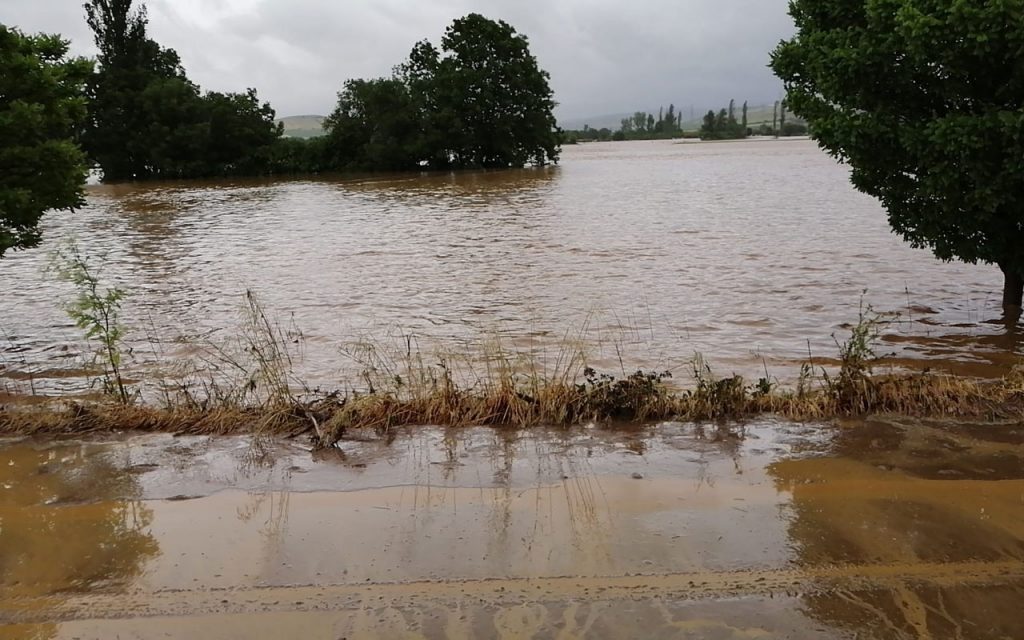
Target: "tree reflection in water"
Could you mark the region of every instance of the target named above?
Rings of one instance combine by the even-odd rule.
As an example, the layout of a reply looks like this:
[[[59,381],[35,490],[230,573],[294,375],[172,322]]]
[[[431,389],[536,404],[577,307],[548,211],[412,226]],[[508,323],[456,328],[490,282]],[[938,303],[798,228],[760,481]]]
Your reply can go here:
[[[789,533],[795,554],[795,564],[824,576],[821,590],[802,596],[804,613],[829,625],[868,638],[1024,638],[1024,619],[1018,614],[1024,598],[1024,583],[1003,575],[1006,567],[1020,566],[1024,559],[1024,465],[1020,459],[1020,443],[980,439],[976,430],[967,438],[959,427],[868,423],[839,432],[832,456],[779,461],[768,468],[779,489],[791,493]],[[1017,474],[1009,478],[994,462],[1015,454]],[[989,425],[992,437],[1005,439],[1005,432]],[[875,576],[864,580],[854,579],[860,574]],[[827,578],[834,568],[836,580]]]
[[[158,543],[149,530],[153,515],[140,499],[141,492],[136,475],[115,460],[123,448],[79,443],[40,446],[26,443],[0,449],[0,537],[0,602],[18,600],[20,610],[30,607],[52,610],[60,605],[63,596],[99,591],[115,591],[126,587],[142,574],[146,561],[159,553]],[[43,625],[30,630],[34,637],[51,637],[57,629],[52,625]]]

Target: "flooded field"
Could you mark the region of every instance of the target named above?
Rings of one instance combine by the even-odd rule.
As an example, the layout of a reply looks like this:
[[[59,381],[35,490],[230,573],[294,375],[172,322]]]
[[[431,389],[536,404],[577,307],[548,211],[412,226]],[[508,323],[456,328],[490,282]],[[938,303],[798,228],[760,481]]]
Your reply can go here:
[[[808,359],[827,364],[864,304],[889,315],[877,352],[897,367],[1001,378],[1020,362],[1023,338],[1017,321],[1003,321],[995,268],[939,263],[890,234],[882,210],[849,186],[847,171],[804,140],[708,144],[594,144],[566,149],[562,166],[526,171],[304,180],[93,186],[84,210],[45,218],[46,245],[1,260],[0,405],[89,389],[89,350],[61,308],[75,292],[43,269],[66,237],[105,263],[104,274],[127,291],[125,356],[132,388],[154,388],[173,368],[239,338],[246,290],[255,291],[270,317],[289,329],[275,340],[263,371],[288,401],[262,405],[263,417],[233,404],[229,429],[203,403],[177,405],[209,421],[191,433],[270,432],[256,425],[283,425],[280,434],[314,433],[323,448],[311,449],[310,438],[134,435],[152,406],[122,408],[129,425],[102,429],[99,412],[70,405],[60,415],[12,411],[9,416],[65,420],[48,430],[20,429],[11,421],[10,433],[93,433],[120,435],[67,439],[0,439],[0,638],[469,638],[974,639],[1024,638],[1024,429],[1020,426],[1020,378],[998,384],[925,376],[891,381],[888,387],[857,381],[863,394],[851,400],[824,378],[801,379],[817,387],[788,397],[819,413],[786,413],[775,383],[790,381]],[[585,424],[602,401],[632,397],[676,408],[655,415],[695,419],[745,415],[746,422],[529,429],[387,427],[389,424]],[[565,364],[567,349],[585,352],[587,365],[618,375],[638,369],[673,372],[683,383],[696,353],[722,375],[764,376],[763,385],[703,377],[704,394],[664,395],[657,374],[620,386],[594,376],[576,388],[583,361]],[[307,385],[332,389],[391,384],[358,404],[330,395],[298,403],[290,395],[288,372]],[[912,419],[910,416],[799,424],[760,414],[802,416],[869,414],[871,411],[960,416],[959,423]],[[361,378],[367,353],[407,360],[422,376],[391,376],[387,366]],[[459,380],[451,353],[471,360],[498,349],[476,380]],[[680,413],[702,398],[748,408],[736,413]],[[299,355],[291,370],[276,350],[278,340]],[[409,404],[376,402],[399,387]],[[548,388],[520,383],[518,365]],[[863,352],[845,365],[848,374],[866,363]],[[1017,419],[966,423],[967,416]]]
[[[703,353],[718,372],[790,379],[808,356],[820,359],[836,355],[832,334],[857,318],[861,299],[881,311],[900,313],[900,320],[887,328],[881,350],[897,363],[989,377],[1003,375],[1021,354],[1021,331],[1000,321],[1000,275],[996,268],[939,263],[926,251],[912,250],[890,232],[880,205],[851,189],[847,172],[808,141],[755,141],[725,144],[620,143],[567,147],[561,166],[540,170],[434,176],[98,186],[90,188],[87,207],[73,214],[49,214],[44,220],[46,243],[39,249],[14,254],[0,262],[0,278],[6,283],[0,320],[0,392],[80,392],[88,353],[59,306],[74,294],[43,270],[52,249],[70,235],[92,256],[106,255],[105,274],[128,290],[124,313],[131,349],[129,366],[136,380],[152,375],[151,362],[191,356],[197,344],[224,339],[235,332],[246,288],[257,292],[273,317],[302,331],[305,353],[297,372],[311,384],[335,388],[353,380],[362,365],[350,355],[353,344],[362,341],[473,351],[481,339],[499,335],[507,347],[550,359],[570,338],[584,344],[595,367],[617,373],[639,367],[685,373],[695,352]]]
[[[644,428],[511,431],[419,429],[395,432],[390,438],[352,438],[331,452],[314,454],[295,443],[141,435],[106,441],[6,441],[0,444],[0,638],[299,637],[303,638],[654,638],[999,639],[1024,637],[1024,432],[1016,425],[946,425],[899,421],[800,426],[763,421],[732,432],[673,423]]]

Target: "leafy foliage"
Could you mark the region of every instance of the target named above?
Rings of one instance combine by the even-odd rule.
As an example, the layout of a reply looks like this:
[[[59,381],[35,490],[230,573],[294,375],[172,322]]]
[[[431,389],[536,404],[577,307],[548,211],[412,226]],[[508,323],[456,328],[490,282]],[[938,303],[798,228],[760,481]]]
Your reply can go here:
[[[199,87],[188,80],[177,53],[149,39],[146,28],[148,20],[144,5],[133,9],[133,0],[93,0],[84,6],[99,52],[97,71],[90,83],[90,120],[83,140],[87,153],[102,168],[105,181],[151,178],[183,178],[266,173],[273,167],[271,148],[282,133],[270,104],[260,103],[254,88],[242,94],[210,92],[203,95]]]
[[[826,150],[852,167],[852,182],[858,189],[879,199],[887,210],[891,227],[913,246],[932,249],[938,259],[999,264],[1006,276],[1006,304],[1019,306],[1024,280],[1024,159],[1024,70],[1020,56],[1024,41],[1024,1],[966,2],[959,0],[793,0],[790,10],[799,32],[792,40],[781,43],[772,55],[772,68],[785,81],[789,109],[810,122],[813,135]]]
[[[454,21],[443,37],[441,51],[425,40],[415,45],[407,61],[397,68],[393,78],[348,81],[339,96],[338,106],[325,123],[331,148],[327,151],[327,162],[339,169],[401,170],[424,167],[437,169],[522,167],[527,164],[543,165],[558,160],[560,137],[553,114],[554,102],[548,74],[539,68],[525,38],[505,22],[495,22],[475,13]]]
[[[33,247],[41,241],[37,225],[44,212],[51,209],[71,209],[82,204],[82,190],[86,175],[85,158],[77,146],[75,137],[86,116],[86,104],[82,89],[92,66],[85,60],[67,58],[68,43],[54,35],[27,36],[0,24],[0,258],[7,250]]]
[[[840,369],[835,377],[831,376],[823,369],[822,374],[827,391],[832,395],[839,406],[852,413],[864,412],[875,392],[872,374],[874,365],[878,359],[875,346],[881,335],[881,329],[887,324],[886,320],[869,306],[865,308],[862,302],[857,324],[851,328],[849,337],[842,343],[833,335],[839,350]]]
[[[85,5],[87,20],[99,52],[97,70],[91,79],[89,88],[90,118],[83,141],[90,158],[99,164],[107,181],[149,176],[152,166],[149,133],[152,129],[152,104],[164,105],[163,99],[177,98],[167,107],[172,110],[184,93],[194,98],[196,90],[186,82],[177,52],[161,47],[146,35],[147,18],[145,7],[133,11],[133,0],[93,0]],[[149,89],[150,105],[146,104],[146,91]],[[162,81],[163,86],[150,89]],[[158,93],[162,99],[152,100]]]
[[[418,168],[417,142],[420,124],[413,106],[408,87],[400,79],[350,80],[345,85],[335,110],[324,122],[330,138],[329,161],[334,168],[344,170],[405,170]]]
[[[428,94],[423,98],[441,114],[440,124],[447,125],[449,151],[455,166],[501,167],[520,166],[530,162],[539,166],[558,159],[558,138],[553,109],[555,105],[547,72],[540,69],[534,56],[530,53],[527,38],[503,21],[491,21],[478,13],[453,21],[442,39],[442,56],[428,62],[426,84],[418,85]]]
[[[599,373],[587,366],[583,372],[585,383],[575,385],[580,397],[581,408],[576,411],[582,415],[590,415],[620,419],[633,419],[643,415],[646,407],[666,400],[670,396],[664,381],[672,378],[671,372],[646,372],[639,370],[622,379],[617,379],[609,374]]]
[[[206,158],[211,168],[217,168],[222,173],[233,173],[252,174],[264,171],[270,149],[281,136],[282,127],[276,124],[274,109],[267,103],[260,103],[256,90],[249,88],[246,93],[228,93],[208,92],[204,98],[208,127]]]
[[[133,8],[133,0],[90,0],[85,10],[99,50],[99,69],[90,82],[91,115],[84,146],[109,181],[154,178],[180,178],[344,170],[414,170],[422,168],[493,168],[557,162],[560,138],[552,112],[554,105],[547,75],[529,52],[527,39],[504,22],[494,22],[474,13],[450,25],[439,50],[421,41],[391,78],[348,81],[340,93],[337,107],[325,122],[326,136],[305,141],[284,139],[273,109],[251,89],[243,94],[204,93],[187,78],[176,52],[162,47],[148,37],[146,7]]]
[[[92,265],[88,256],[83,255],[75,242],[70,242],[65,249],[56,251],[53,257],[53,267],[60,278],[75,286],[77,293],[75,301],[66,307],[67,314],[84,333],[86,340],[98,340],[101,345],[95,356],[103,368],[103,385],[105,393],[114,396],[125,405],[131,401],[131,395],[122,375],[122,352],[123,330],[119,320],[119,313],[125,292],[118,288],[104,288],[97,268]]]

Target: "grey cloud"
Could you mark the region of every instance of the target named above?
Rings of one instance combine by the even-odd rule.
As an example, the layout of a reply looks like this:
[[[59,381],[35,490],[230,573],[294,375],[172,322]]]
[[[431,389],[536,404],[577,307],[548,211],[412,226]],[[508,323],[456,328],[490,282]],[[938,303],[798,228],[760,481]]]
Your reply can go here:
[[[724,104],[730,97],[762,104],[777,99],[782,87],[766,67],[770,48],[793,32],[784,0],[639,0],[612,2],[592,0],[149,0],[150,32],[156,40],[179,51],[190,77],[206,89],[240,90],[253,86],[284,115],[328,112],[342,83],[349,78],[387,75],[420,39],[438,40],[451,20],[472,11],[507,21],[528,36],[541,65],[550,72],[561,117],[572,118],[653,108],[672,102],[685,109],[692,105],[699,109]],[[88,56],[95,52],[79,0],[0,0],[0,21],[27,31],[57,32],[72,40],[75,52]]]

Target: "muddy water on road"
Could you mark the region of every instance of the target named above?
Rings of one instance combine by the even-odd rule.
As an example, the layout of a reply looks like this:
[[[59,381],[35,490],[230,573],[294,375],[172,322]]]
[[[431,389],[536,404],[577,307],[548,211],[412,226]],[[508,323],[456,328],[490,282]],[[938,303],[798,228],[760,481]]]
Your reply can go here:
[[[49,252],[70,234],[93,256],[106,255],[106,274],[128,291],[124,312],[133,377],[149,380],[166,371],[167,360],[195,356],[193,345],[233,337],[245,289],[257,291],[272,317],[287,325],[292,318],[307,340],[298,375],[311,384],[334,388],[353,380],[361,365],[346,355],[357,341],[396,342],[404,353],[407,335],[422,349],[473,350],[478,340],[501,334],[508,349],[530,351],[542,358],[559,353],[567,336],[581,337],[595,367],[602,370],[672,369],[684,377],[694,352],[703,353],[720,374],[794,376],[809,353],[818,360],[836,354],[832,334],[857,319],[861,297],[878,311],[901,312],[901,321],[889,327],[880,354],[894,353],[901,363],[985,376],[1002,376],[1023,352],[1020,326],[1001,324],[998,268],[938,263],[928,251],[910,249],[890,231],[879,203],[851,189],[847,171],[807,141],[758,141],[726,144],[618,143],[568,147],[558,168],[485,173],[306,180],[163,183],[94,187],[82,211],[45,216],[43,247],[13,254],[0,261],[0,282],[18,282],[0,295],[0,386],[46,393],[81,391],[88,352],[60,307],[74,293],[43,271]],[[163,359],[163,368],[145,366]]]
[[[416,429],[389,438],[346,441],[341,449],[315,455],[293,443],[253,443],[244,439],[130,437],[116,441],[47,443],[14,440],[0,447],[0,624],[0,637],[73,638],[242,637],[365,638],[1018,638],[1024,635],[1024,434],[1017,427],[878,422],[829,428],[763,423],[747,427],[742,437],[672,423],[648,429],[509,432]]]

